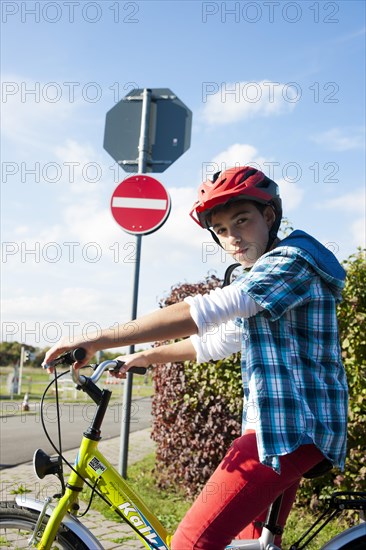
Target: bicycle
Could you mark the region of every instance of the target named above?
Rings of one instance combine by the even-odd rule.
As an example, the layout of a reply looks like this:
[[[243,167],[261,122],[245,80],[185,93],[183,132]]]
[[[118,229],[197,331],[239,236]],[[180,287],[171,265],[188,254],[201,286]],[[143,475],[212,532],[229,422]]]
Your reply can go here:
[[[54,362],[54,366],[64,363],[70,365],[70,372],[77,389],[85,392],[96,403],[94,418],[84,433],[74,465],[69,464],[62,455],[61,444],[59,449],[51,442],[57,454],[51,457],[39,448],[34,454],[33,463],[36,474],[41,479],[48,475],[56,475],[61,483],[61,494],[46,498],[43,502],[20,494],[13,501],[0,502],[0,534],[1,548],[35,548],[42,550],[58,548],[66,550],[104,550],[99,541],[76,517],[79,509],[78,498],[85,484],[92,490],[87,512],[95,493],[102,498],[123,521],[127,523],[146,547],[151,550],[169,550],[172,537],[156,517],[146,506],[140,496],[136,494],[98,449],[98,443],[101,438],[101,428],[112,392],[106,389],[100,389],[96,384],[106,370],[117,371],[123,363],[116,360],[110,360],[91,366],[95,372],[89,377],[82,375],[72,367],[74,361],[83,359],[84,350],[78,349],[62,355]],[[291,545],[290,550],[302,550],[328,522],[345,510],[357,510],[363,513],[366,508],[366,493],[335,493],[329,501],[328,509],[314,523],[298,541]],[[281,550],[273,543],[278,530],[277,523],[282,497],[279,497],[271,506],[259,540],[234,540],[225,550]],[[346,529],[323,546],[322,550],[364,550],[366,546],[366,521]],[[56,382],[56,404],[58,409],[57,379],[61,376],[55,372],[54,380],[47,387],[41,400],[41,411],[45,395],[52,383]],[[329,465],[329,461],[309,473],[308,477],[322,474]],[[62,466],[63,461],[70,467],[71,472],[65,484]],[[130,371],[145,375],[146,369],[134,366]],[[47,432],[42,417],[42,423],[47,437]]]

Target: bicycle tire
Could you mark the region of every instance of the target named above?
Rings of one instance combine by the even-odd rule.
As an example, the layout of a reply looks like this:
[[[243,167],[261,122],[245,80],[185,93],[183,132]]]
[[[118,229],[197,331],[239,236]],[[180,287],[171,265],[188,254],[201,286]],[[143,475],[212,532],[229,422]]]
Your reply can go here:
[[[344,546],[340,546],[339,550],[365,550],[366,546],[366,537],[360,537],[360,538],[351,542],[350,542]]]
[[[10,548],[14,550],[28,547],[28,541],[34,529],[39,513],[19,506],[14,502],[10,501],[4,501],[0,503],[0,548]],[[81,539],[66,527],[61,524],[51,550],[57,549],[64,550],[90,550]],[[47,518],[42,523],[46,524]]]
[[[336,536],[323,546],[322,545],[322,550],[364,550],[366,547],[366,526],[363,522],[342,532]]]
[[[365,550],[366,546],[366,536],[361,536],[361,537],[346,544],[337,548],[337,550]]]

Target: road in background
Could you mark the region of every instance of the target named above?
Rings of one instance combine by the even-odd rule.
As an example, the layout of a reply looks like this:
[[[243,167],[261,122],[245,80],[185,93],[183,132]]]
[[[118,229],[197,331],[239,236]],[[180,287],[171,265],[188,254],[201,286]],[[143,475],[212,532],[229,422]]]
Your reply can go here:
[[[32,460],[34,451],[39,448],[50,454],[54,454],[54,450],[44,434],[41,422],[39,403],[31,405],[30,412],[18,412],[22,403],[9,401],[3,404],[0,420],[0,433],[1,437],[0,456],[0,469],[7,468]],[[89,402],[82,403],[64,403],[60,405],[62,444],[63,451],[79,447],[82,434],[93,418],[95,405]],[[132,401],[130,428],[131,432],[139,431],[151,426],[151,397],[139,398]],[[102,439],[106,440],[120,435],[121,425],[124,417],[122,404],[112,403],[108,408],[102,428]],[[54,444],[58,447],[57,423],[55,403],[45,403],[44,408],[45,425]]]

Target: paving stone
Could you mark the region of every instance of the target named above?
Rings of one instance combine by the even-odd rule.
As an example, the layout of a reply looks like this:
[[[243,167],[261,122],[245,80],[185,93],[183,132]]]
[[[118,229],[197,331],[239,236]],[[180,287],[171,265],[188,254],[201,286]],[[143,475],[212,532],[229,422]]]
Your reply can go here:
[[[60,484],[56,479],[46,478],[40,481],[34,473],[32,463],[26,463],[10,468],[0,470],[0,500],[14,500],[15,492],[24,491],[24,497],[29,496],[43,500],[48,496],[52,496],[60,491]],[[146,547],[138,540],[133,531],[116,516],[116,522],[107,519],[97,511],[92,511],[79,520],[96,536],[106,550],[113,550],[119,548],[128,548],[128,550],[142,550]],[[130,433],[128,464],[132,464],[142,459],[153,451],[155,446],[150,436],[151,428]],[[99,442],[99,448],[114,467],[118,468],[120,449],[120,437]],[[76,454],[76,449],[64,453],[67,460],[73,464]],[[125,540],[127,542],[115,542],[119,539]],[[68,470],[66,466],[64,470],[66,474]]]

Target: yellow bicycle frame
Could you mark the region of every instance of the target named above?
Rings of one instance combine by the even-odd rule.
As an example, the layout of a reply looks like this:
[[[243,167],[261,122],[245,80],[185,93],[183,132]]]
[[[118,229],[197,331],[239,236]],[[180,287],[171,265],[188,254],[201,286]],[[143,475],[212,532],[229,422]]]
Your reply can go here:
[[[145,547],[151,550],[170,550],[171,536],[156,517],[146,506],[139,497],[130,487],[98,449],[98,442],[84,436],[74,465],[74,469],[69,476],[64,494],[50,516],[41,539],[37,546],[38,550],[50,550],[64,516],[68,513],[72,513],[84,484],[83,477],[88,480],[93,487],[97,481],[97,489],[106,498],[112,509],[125,518],[136,528],[136,532]],[[148,544],[139,533],[145,536],[152,545]]]

